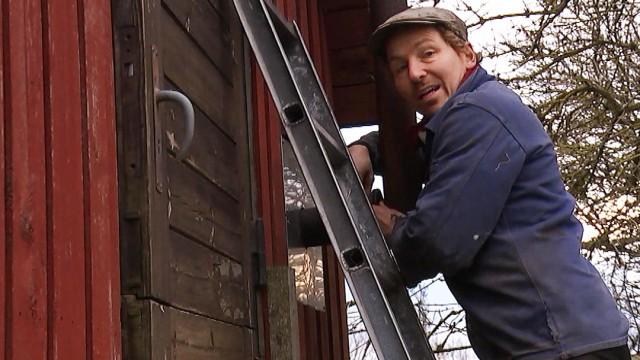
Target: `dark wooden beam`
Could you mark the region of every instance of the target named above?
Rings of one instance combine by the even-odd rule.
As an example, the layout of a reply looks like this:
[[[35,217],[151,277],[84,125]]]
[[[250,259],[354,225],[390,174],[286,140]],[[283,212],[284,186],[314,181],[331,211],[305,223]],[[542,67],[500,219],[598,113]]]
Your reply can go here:
[[[380,59],[376,59],[375,69],[377,110],[380,127],[380,137],[384,174],[385,203],[389,206],[402,211],[406,211],[414,208],[424,171],[424,164],[418,159],[415,143],[407,140],[409,129],[416,121],[415,114],[407,109],[395,91],[384,62]],[[406,0],[371,0],[372,24],[374,29],[392,15],[407,8]]]

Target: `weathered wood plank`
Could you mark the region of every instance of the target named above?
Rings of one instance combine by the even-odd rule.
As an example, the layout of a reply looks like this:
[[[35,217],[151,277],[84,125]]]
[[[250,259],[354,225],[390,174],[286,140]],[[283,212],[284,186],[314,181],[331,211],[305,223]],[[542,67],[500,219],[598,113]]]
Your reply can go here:
[[[174,306],[205,316],[226,322],[245,326],[249,326],[250,312],[247,284],[250,271],[246,266],[223,255],[213,251],[175,232],[171,232],[168,246],[159,250],[167,253],[161,254],[155,250],[157,244],[152,244],[152,261],[154,273],[164,272],[167,282],[163,284],[158,284],[158,288],[152,290],[152,296],[157,297]]]
[[[79,10],[81,30],[81,37],[84,47],[82,67],[84,69],[82,83],[85,91],[84,106],[84,116],[86,136],[86,177],[85,181],[86,203],[85,219],[87,228],[87,286],[90,299],[87,323],[89,348],[89,357],[93,359],[121,359],[120,310],[120,284],[118,218],[118,201],[116,156],[117,152],[115,138],[114,79],[111,22],[111,2],[107,0],[82,0]]]
[[[269,338],[271,354],[271,358],[275,359],[290,360],[296,360],[300,358],[300,338],[302,333],[298,323],[299,317],[297,313],[298,308],[295,296],[295,288],[293,271],[287,264],[280,266],[272,266],[267,269],[267,287],[269,302],[268,315],[269,313]]]
[[[246,345],[250,343],[251,333],[250,329],[221,322],[179,310],[150,301],[152,342],[152,359],[178,359],[201,360],[214,359],[237,360],[251,359],[251,348]]]
[[[122,295],[122,318],[123,322],[122,351],[127,360],[151,360],[151,319],[150,302],[141,300],[137,297],[133,295]]]
[[[196,239],[203,244],[229,255],[233,258],[240,260],[246,245],[242,245],[242,230],[247,224],[243,221],[242,210],[236,200],[227,193],[203,178],[183,164],[178,162],[171,157],[168,161],[169,189],[169,206],[167,213],[171,226],[176,228]]]
[[[195,126],[197,130],[185,161],[190,166],[203,176],[230,194],[234,199],[238,200],[244,184],[240,181],[238,168],[247,164],[239,164],[239,147],[247,144],[236,144],[217,127],[196,107],[195,112]],[[165,124],[166,145],[171,152],[175,154],[179,149],[184,135],[184,115],[179,105],[174,102],[163,102],[158,107],[157,117]],[[244,124],[237,124],[238,128]]]
[[[161,44],[161,58],[165,75],[198,107],[230,137],[235,140],[237,136],[237,130],[234,123],[229,115],[229,111],[234,111],[226,107],[231,103],[233,92],[229,84],[211,62],[167,12],[163,10],[160,15],[159,35],[163,40]]]
[[[74,357],[87,358],[86,350],[85,267],[84,219],[82,118],[78,13],[76,0],[46,1],[45,14],[49,28],[45,28],[45,47],[48,71],[45,75],[45,104],[48,109],[46,119],[49,164],[48,168],[49,192],[48,201],[49,237],[49,292],[50,339],[49,347],[51,359],[68,359]]]
[[[358,85],[374,82],[374,78],[373,74],[374,70],[374,65],[372,56],[367,46],[363,45],[352,48],[347,48],[340,50],[332,51],[330,57],[331,61],[332,79],[332,83],[334,87]]]
[[[7,346],[5,355],[9,360],[18,357],[26,359],[45,359],[47,352],[47,274],[46,187],[43,82],[43,66],[41,1],[37,0],[5,1],[2,6],[9,12],[2,17],[9,22],[3,27],[11,31],[5,35],[8,41],[6,49],[12,49],[5,57],[9,79],[6,96],[9,108],[7,123],[7,158],[11,172],[6,196],[9,200],[7,215],[9,242],[7,248],[8,263],[7,270],[8,313]]]
[[[329,50],[335,50],[357,46],[366,44],[371,33],[370,14],[369,9],[365,7],[345,10],[337,12],[332,12],[326,19],[327,40],[329,45]]]
[[[357,125],[376,124],[377,108],[375,101],[376,97],[376,92],[375,84],[370,83],[360,85],[340,87],[334,87],[334,110],[336,118],[340,126],[348,126]]]
[[[231,84],[233,77],[233,72],[237,71],[233,64],[243,60],[238,58],[234,46],[239,46],[242,44],[233,44],[229,31],[228,23],[216,12],[211,4],[205,1],[199,0],[162,0],[166,7],[183,29],[200,48],[205,52],[207,56],[216,66],[224,78]]]

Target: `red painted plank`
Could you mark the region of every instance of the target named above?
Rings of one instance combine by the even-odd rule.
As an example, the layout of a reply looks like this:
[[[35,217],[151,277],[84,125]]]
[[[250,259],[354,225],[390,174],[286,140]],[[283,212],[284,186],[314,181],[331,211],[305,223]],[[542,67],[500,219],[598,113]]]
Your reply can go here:
[[[286,4],[285,6],[286,8],[285,15],[288,19],[293,20],[298,20],[296,17],[297,11],[296,0],[286,0]]]
[[[327,42],[327,33],[326,28],[325,13],[323,12],[320,3],[315,7],[318,12],[320,31],[320,49],[322,56],[322,60],[323,66],[321,71],[323,83],[325,84],[325,91],[330,102],[332,101],[333,97],[333,87],[331,82],[332,76],[330,63],[329,56],[329,48]]]
[[[45,9],[45,47],[48,72],[45,76],[45,102],[47,110],[48,148],[49,163],[48,170],[49,229],[50,234],[49,247],[49,346],[50,359],[86,358],[85,309],[84,229],[83,212],[83,171],[81,117],[81,91],[80,87],[78,29],[76,0],[49,0]]]
[[[307,343],[307,358],[310,360],[319,360],[321,351],[320,347],[320,343],[317,330],[318,328],[318,319],[316,315],[316,310],[309,306],[304,306],[305,315],[305,319],[304,330],[306,335]]]
[[[41,12],[41,0],[8,0],[3,4],[9,13],[2,17],[9,22],[4,28],[10,31],[5,49],[12,49],[4,59],[8,76],[5,93],[7,104],[7,157],[11,171],[10,178],[10,187],[6,196],[10,199],[7,211],[8,262],[7,266],[8,318],[6,359],[45,359],[47,352],[47,324],[46,229],[44,109],[43,100],[43,66]]]
[[[299,332],[300,356],[300,360],[308,360],[308,340],[305,335],[304,329],[306,325],[305,316],[304,306],[301,302],[296,302],[297,306],[298,322],[299,328]]]
[[[331,352],[334,359],[339,359],[341,352],[341,346],[343,342],[339,324],[341,320],[340,316],[339,301],[338,297],[336,279],[337,281],[335,256],[332,248],[326,245],[323,249],[324,281],[326,306],[330,324],[331,322]]]
[[[7,43],[5,37],[6,33],[4,32],[5,12],[4,4],[0,1],[0,273],[0,359],[4,359],[5,351],[6,317],[5,319],[6,307],[6,286],[7,282],[6,259],[6,234],[5,209],[6,205],[5,190],[5,179],[7,175],[5,171],[5,120],[5,103],[4,92],[5,88],[4,57],[4,50]]]
[[[272,244],[273,254],[273,260],[275,265],[288,265],[288,248],[285,230],[284,195],[283,164],[282,166],[281,145],[282,137],[281,122],[271,97],[268,102],[268,134],[270,165],[269,174],[272,214],[272,226],[273,240]]]
[[[259,213],[263,220],[266,264],[268,266],[273,266],[272,234],[272,216],[270,200],[269,171],[269,158],[268,154],[269,150],[266,112],[267,106],[266,104],[268,95],[263,77],[255,61],[252,61],[252,72],[253,76],[252,80],[253,92],[254,131],[255,141],[257,145],[254,152],[256,161],[255,167],[258,184],[258,195]]]
[[[308,8],[307,9],[308,4],[308,0],[299,0],[297,7],[297,21],[301,31],[303,39],[308,49],[310,44],[309,31]]]
[[[371,26],[371,16],[369,8],[365,7],[334,12],[328,14],[326,25],[328,42],[331,46],[331,50],[335,50],[367,44],[372,31]]]
[[[330,330],[330,325],[328,313],[320,311],[315,311],[318,318],[318,329],[319,335],[318,340],[320,344],[319,346],[320,348],[321,354],[320,358],[323,360],[331,360],[332,358]]]
[[[84,104],[85,108],[86,142],[85,190],[87,194],[85,209],[85,225],[87,229],[86,262],[88,277],[87,289],[88,303],[88,354],[93,359],[121,359],[119,262],[117,169],[116,162],[117,153],[116,141],[113,73],[113,61],[110,0],[80,0],[78,9],[81,31],[81,41],[84,46],[84,61],[81,65],[84,77],[83,84],[85,91]]]

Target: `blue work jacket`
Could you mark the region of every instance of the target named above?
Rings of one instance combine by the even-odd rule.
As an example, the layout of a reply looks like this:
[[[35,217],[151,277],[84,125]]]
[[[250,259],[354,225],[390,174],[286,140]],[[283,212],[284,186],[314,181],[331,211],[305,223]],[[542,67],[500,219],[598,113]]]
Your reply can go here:
[[[428,134],[424,152],[428,154],[428,179],[417,200],[416,208],[397,221],[388,242],[407,284],[412,285],[442,272],[451,291],[466,313],[468,335],[473,348],[480,359],[564,359],[589,352],[623,345],[627,343],[628,322],[619,310],[598,272],[580,253],[582,226],[574,215],[575,200],[566,190],[559,171],[553,144],[535,115],[514,92],[479,67],[425,125]]]

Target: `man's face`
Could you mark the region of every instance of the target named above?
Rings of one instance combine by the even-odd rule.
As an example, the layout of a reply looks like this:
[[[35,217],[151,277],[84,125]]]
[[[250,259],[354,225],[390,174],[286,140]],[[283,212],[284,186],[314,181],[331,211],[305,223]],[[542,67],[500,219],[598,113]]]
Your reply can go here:
[[[458,88],[467,70],[473,68],[476,63],[475,54],[468,43],[461,49],[457,51],[446,43],[437,29],[427,26],[420,26],[403,29],[392,35],[387,42],[386,47],[387,59],[396,89],[412,109],[428,117],[436,112]]]

